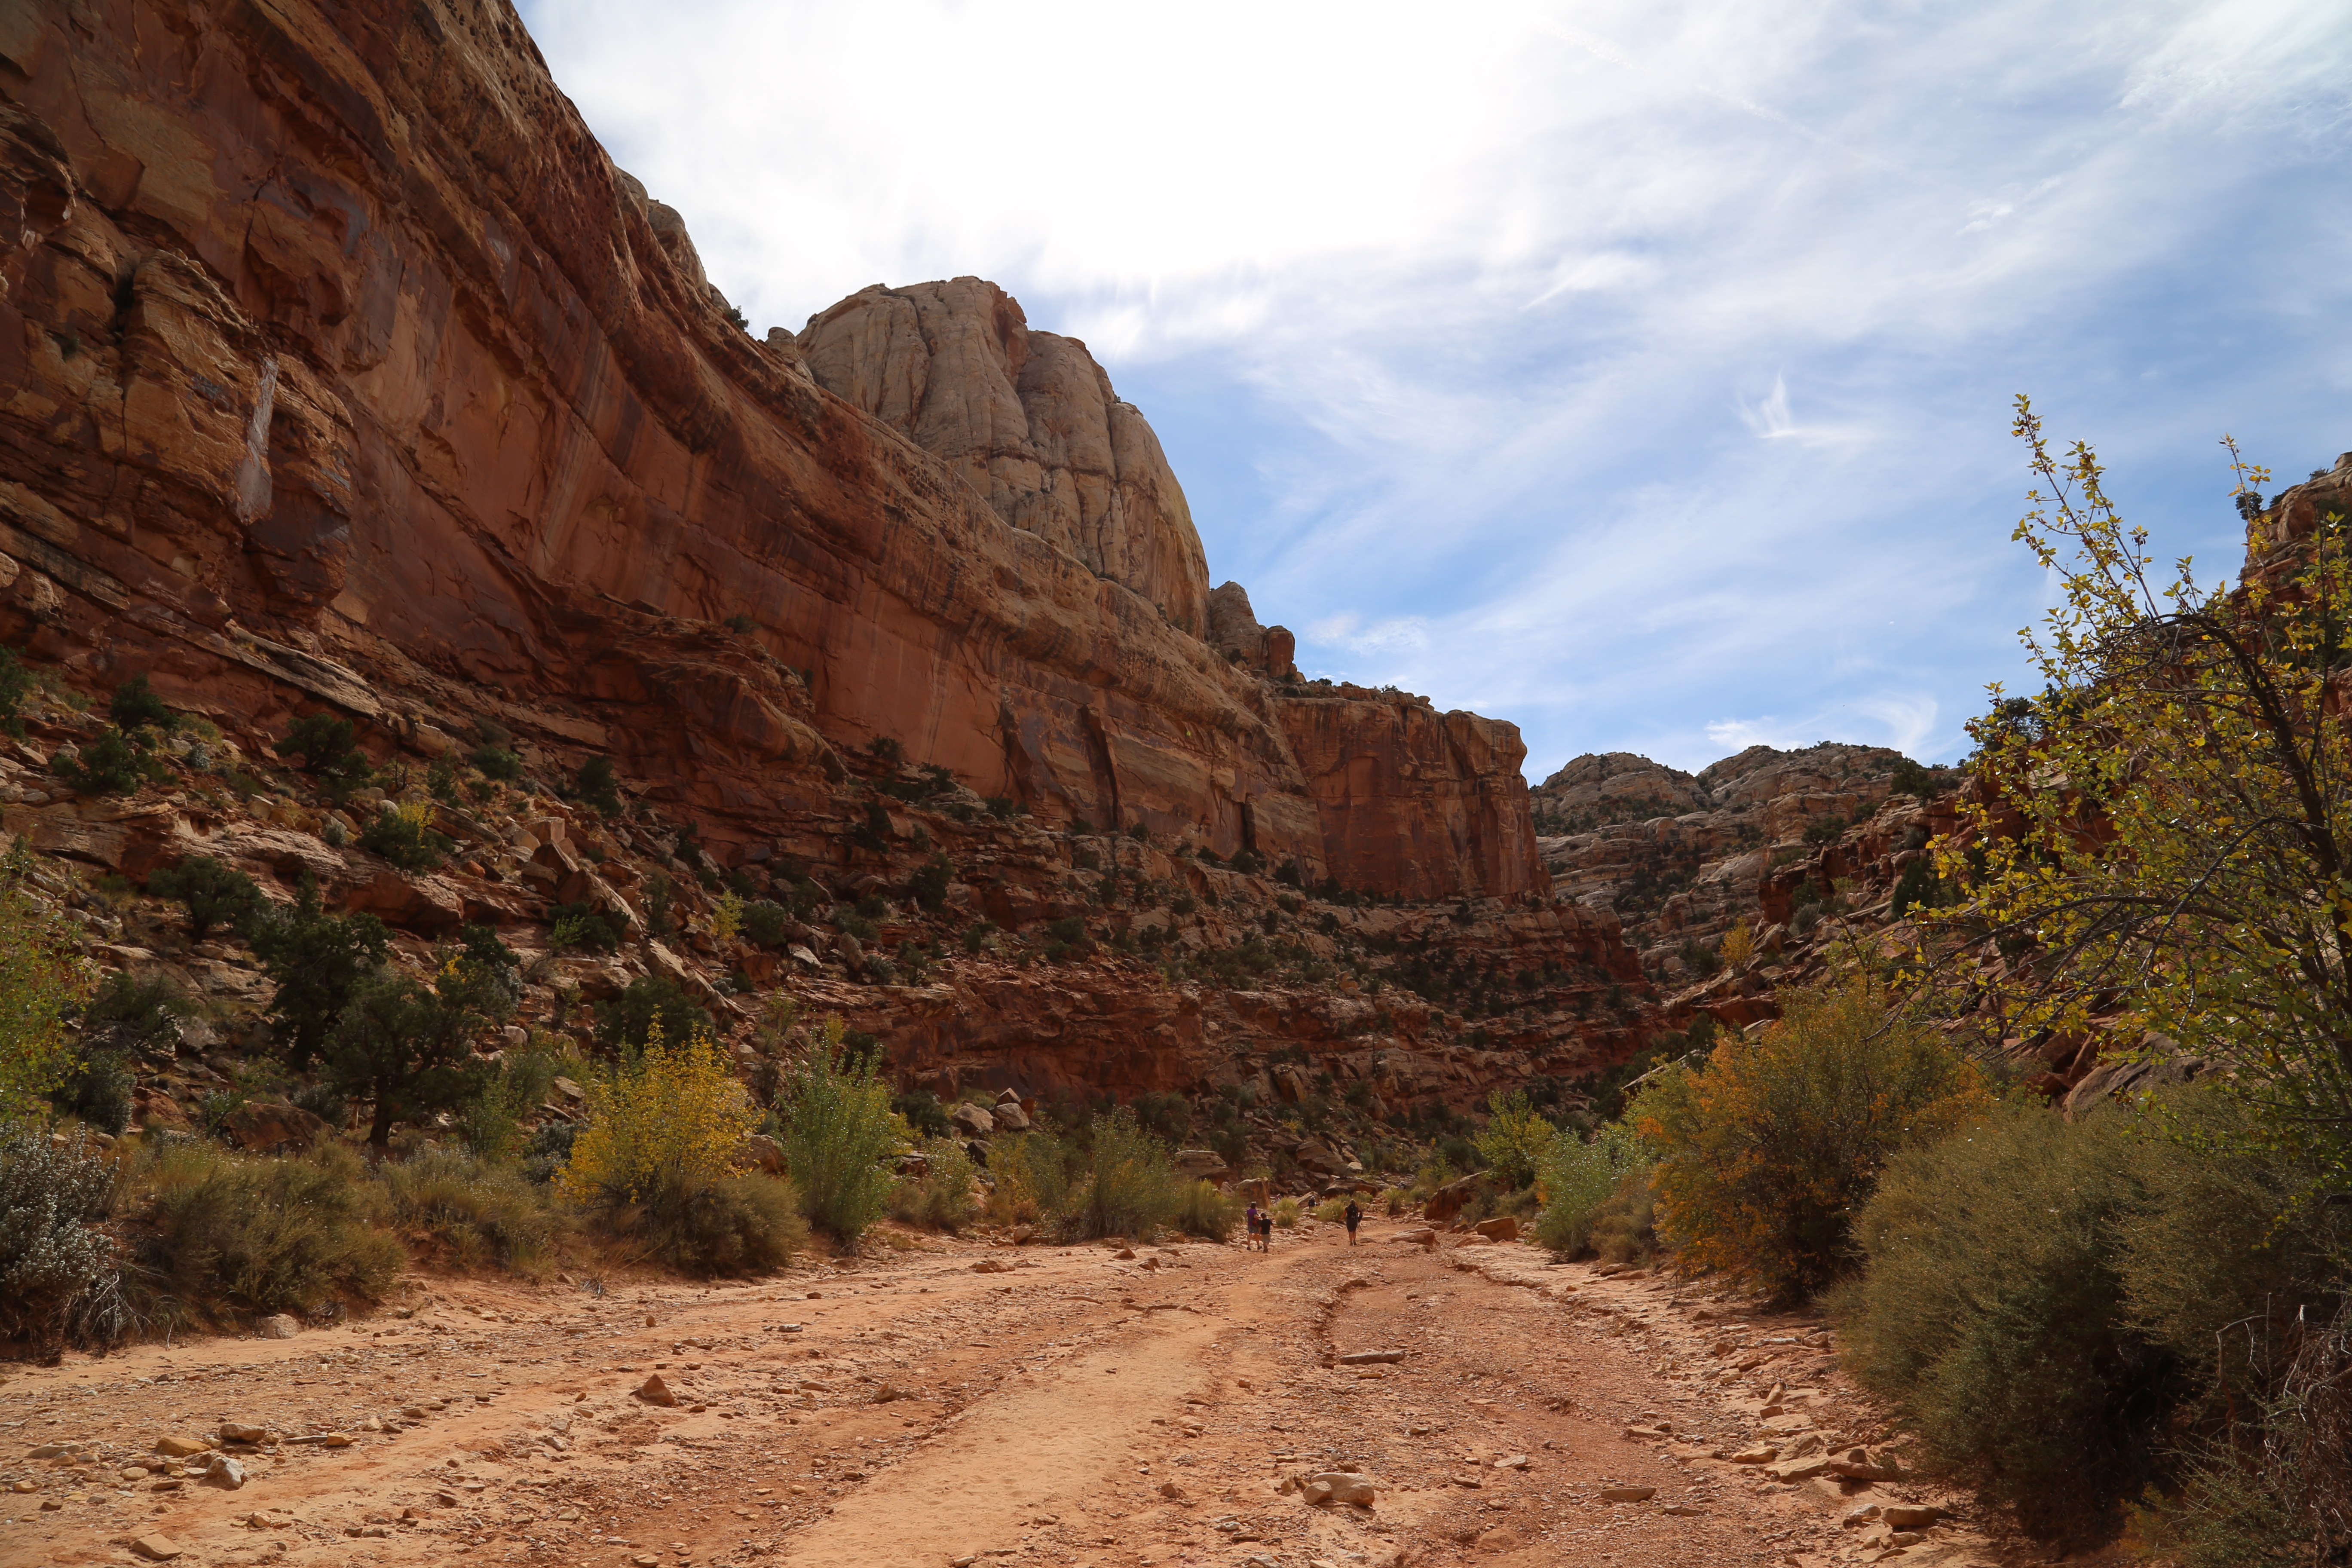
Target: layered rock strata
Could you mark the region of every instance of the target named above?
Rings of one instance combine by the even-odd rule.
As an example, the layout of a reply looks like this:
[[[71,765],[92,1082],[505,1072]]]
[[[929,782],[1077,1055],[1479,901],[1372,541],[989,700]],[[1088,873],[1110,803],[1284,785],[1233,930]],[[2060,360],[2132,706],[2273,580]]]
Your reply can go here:
[[[142,669],[172,700],[259,735],[321,704],[362,720],[377,744],[431,742],[436,689],[488,694],[504,725],[568,759],[606,752],[727,843],[756,840],[767,805],[816,798],[842,776],[837,751],[883,742],[1054,820],[1116,824],[1328,874],[1326,844],[1363,836],[1326,822],[1266,681],[1207,644],[1208,579],[1182,495],[1149,427],[1075,340],[1028,330],[1016,302],[978,279],[866,291],[765,344],[731,325],[678,216],[605,158],[505,6],[478,0],[235,8],[206,18],[137,0],[96,0],[71,12],[19,6],[0,20],[0,286],[1,633],[96,684]],[[1365,888],[1428,895],[1523,893],[1497,857],[1438,865],[1426,834],[1409,869],[1358,852],[1349,871]],[[1408,816],[1423,793],[1417,759],[1397,768]],[[1465,794],[1509,786],[1465,773]]]

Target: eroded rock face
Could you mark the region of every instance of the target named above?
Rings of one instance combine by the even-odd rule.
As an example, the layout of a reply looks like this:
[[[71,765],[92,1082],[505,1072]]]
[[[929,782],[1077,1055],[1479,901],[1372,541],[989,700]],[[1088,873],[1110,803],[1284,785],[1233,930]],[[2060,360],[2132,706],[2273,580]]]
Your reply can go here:
[[[1505,895],[1537,887],[1510,726],[1367,702],[1288,700],[1289,638],[1237,605],[1253,646],[1238,665],[1209,644],[1209,583],[1181,493],[1150,429],[1075,340],[1029,330],[1015,301],[976,279],[865,292],[822,314],[800,338],[757,342],[730,322],[678,216],[610,163],[505,7],[472,0],[243,7],[167,26],[135,0],[93,0],[71,13],[19,6],[0,22],[10,102],[0,106],[0,636],[94,690],[142,671],[167,701],[258,742],[319,708],[352,716],[376,753],[446,750],[446,707],[488,708],[537,766],[565,770],[599,752],[663,806],[694,817],[722,857],[782,837],[779,821],[825,818],[846,775],[839,753],[883,740],[1051,823],[1087,818],[1389,892]]]
[[[1507,898],[1549,888],[1532,829],[1528,791],[1520,768],[1526,750],[1515,726],[1461,710],[1440,714],[1417,697],[1352,687],[1309,688],[1330,695],[1286,696],[1281,701],[1280,718],[1318,805],[1324,833],[1321,858],[1345,885],[1394,889],[1414,898],[1444,898],[1465,892]]]
[[[814,317],[796,341],[819,384],[900,431],[966,479],[1002,518],[1130,588],[1164,613],[1171,624],[1198,637],[1206,632],[1207,567],[1185,499],[1152,430],[1136,407],[1118,399],[1106,374],[1078,340],[1029,329],[1020,304],[993,283],[968,277],[898,288],[869,287]]]

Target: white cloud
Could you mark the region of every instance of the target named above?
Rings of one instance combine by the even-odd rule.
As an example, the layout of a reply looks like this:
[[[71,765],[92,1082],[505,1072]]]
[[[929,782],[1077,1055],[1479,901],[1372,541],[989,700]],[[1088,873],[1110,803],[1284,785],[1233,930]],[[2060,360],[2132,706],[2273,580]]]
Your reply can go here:
[[[2352,208],[2352,13],[2300,0],[2125,0],[1883,10],[1621,0],[1457,7],[1207,0],[1177,12],[1045,0],[526,0],[526,15],[558,78],[620,161],[685,214],[714,279],[755,321],[790,325],[862,286],[977,272],[1012,289],[1036,324],[1084,337],[1161,431],[1196,506],[1214,577],[1244,580],[1263,618],[1299,626],[1315,657],[1523,723],[1538,775],[1577,750],[1631,748],[1694,767],[1735,734],[1810,742],[1831,731],[1950,755],[1984,680],[2017,671],[2013,628],[2032,616],[2042,585],[2006,539],[2024,482],[2005,435],[2009,394],[2032,390],[2061,434],[2097,438],[2164,548],[2233,549],[2236,525],[2207,473],[2213,434],[2259,425],[2293,472],[2341,450],[2347,375],[2325,326],[2352,306],[2337,216]]]

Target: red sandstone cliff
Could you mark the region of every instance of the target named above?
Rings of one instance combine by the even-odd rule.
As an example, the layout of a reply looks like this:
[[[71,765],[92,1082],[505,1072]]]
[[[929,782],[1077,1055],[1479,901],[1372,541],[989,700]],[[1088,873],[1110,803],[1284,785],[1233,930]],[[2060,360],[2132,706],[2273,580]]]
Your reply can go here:
[[[94,686],[146,669],[170,700],[254,734],[324,702],[367,720],[380,742],[440,746],[434,717],[460,693],[560,757],[603,750],[725,844],[763,837],[768,814],[822,795],[841,771],[833,749],[887,736],[985,793],[1015,795],[1047,818],[1137,824],[1227,854],[1244,847],[1370,888],[1435,898],[1539,889],[1511,727],[1357,701],[1293,700],[1206,643],[1207,576],[1181,494],[1148,428],[1076,342],[1028,331],[1014,302],[976,280],[861,294],[819,317],[802,341],[759,343],[728,323],[676,216],[611,165],[505,5],[471,0],[252,0],[212,12],[139,0],[88,0],[0,13],[0,634]]]

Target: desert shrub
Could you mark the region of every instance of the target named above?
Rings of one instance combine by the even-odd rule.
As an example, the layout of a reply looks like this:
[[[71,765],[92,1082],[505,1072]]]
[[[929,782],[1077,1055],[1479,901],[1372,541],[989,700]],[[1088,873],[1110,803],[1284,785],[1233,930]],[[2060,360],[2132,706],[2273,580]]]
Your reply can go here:
[[[809,1230],[799,1194],[791,1182],[755,1172],[729,1176],[703,1188],[659,1188],[614,1221],[615,1233],[634,1240],[646,1257],[685,1272],[707,1275],[737,1275],[768,1271],[786,1266],[808,1245]]]
[[[976,1218],[980,1206],[975,1171],[970,1156],[960,1142],[950,1137],[930,1137],[920,1147],[926,1162],[926,1173],[918,1179],[901,1182],[890,1194],[891,1214],[905,1223],[954,1234]]]
[[[16,650],[0,645],[0,731],[20,739],[25,735],[26,728],[21,715],[25,700],[30,695],[34,686],[33,677],[23,665]]]
[[[371,1225],[382,1190],[366,1178],[358,1156],[339,1145],[328,1145],[306,1158],[280,1159],[235,1154],[202,1141],[174,1140],[151,1151],[127,1175],[119,1203],[135,1225],[134,1261],[125,1286],[152,1320],[204,1324],[280,1312],[308,1312],[331,1300],[379,1300],[401,1270],[405,1258],[398,1240]]]
[[[2105,1106],[2073,1124],[2037,1104],[2009,1104],[1989,1121],[1896,1158],[1856,1227],[1867,1268],[1839,1294],[1848,1363],[1857,1379],[1897,1405],[1938,1463],[2013,1505],[2027,1528],[2046,1535],[2093,1536],[2147,1483],[2188,1467],[2188,1513],[2206,1551],[2295,1516],[2294,1455],[2312,1435],[2284,1399],[2295,1358],[2340,1299],[2346,1222],[2330,1205],[2292,1213],[2293,1199],[2315,1184],[2313,1165],[2258,1148],[2246,1125],[2257,1112],[2216,1089],[2175,1092],[2153,1116]],[[2246,1473],[2250,1453],[2270,1458]]]
[[[634,1244],[646,1257],[692,1273],[739,1273],[779,1266],[804,1243],[806,1232],[791,1184],[740,1171],[743,1142],[759,1123],[759,1112],[708,1035],[698,1032],[673,1047],[656,1025],[644,1046],[588,1079],[589,1119],[572,1139],[569,1156],[555,1176],[559,1191],[585,1206],[606,1230]]]
[[[1848,1264],[1848,1229],[1886,1161],[1904,1146],[1927,1141],[1988,1108],[1989,1094],[1976,1068],[1927,1026],[1889,1016],[1880,997],[1857,984],[1835,992],[1784,994],[1785,1016],[1754,1042],[1738,1037],[1717,1047],[1702,1070],[1670,1065],[1643,1090],[1626,1118],[1659,1155],[1654,1184],[1664,1235],[1686,1263],[1755,1282],[1785,1298],[1808,1296],[1829,1285]]]
[[[1555,1126],[1532,1106],[1525,1090],[1495,1091],[1489,1096],[1487,1123],[1472,1141],[1495,1180],[1514,1191],[1530,1186],[1557,1132]]]
[[[496,745],[484,745],[472,752],[467,760],[487,778],[505,782],[520,779],[523,771],[523,760],[517,752]]]
[[[1180,1144],[1192,1132],[1193,1119],[1191,1104],[1182,1095],[1171,1091],[1154,1091],[1139,1097],[1132,1103],[1138,1122],[1148,1131],[1171,1144]]]
[[[1225,1241],[1241,1220],[1243,1204],[1239,1198],[1205,1179],[1195,1179],[1184,1184],[1180,1194],[1181,1201],[1171,1221],[1173,1226],[1186,1234],[1215,1241]]]
[[[2040,1534],[2095,1531],[2120,1498],[2137,1491],[2154,1471],[2157,1423],[2183,1389],[2179,1362],[2126,1321],[2126,1283],[2119,1264],[2124,1226],[2142,1198],[2129,1169],[2128,1129],[2121,1118],[2101,1117],[2074,1127],[2041,1107],[2017,1104],[1979,1125],[1895,1158],[1856,1226],[1866,1272],[1841,1296],[1844,1361],[1854,1377],[1895,1405],[1920,1436],[1929,1458],[2017,1509],[2022,1524]]]
[[[1565,1131],[1551,1143],[1538,1167],[1537,1184],[1544,1205],[1534,1227],[1538,1242],[1562,1258],[1574,1258],[1595,1249],[1595,1226],[1603,1210],[1617,1195],[1628,1173],[1646,1173],[1654,1162],[1653,1152],[1629,1126],[1621,1121],[1604,1124],[1589,1142]]]
[[[575,777],[572,795],[606,816],[619,816],[623,808],[614,769],[609,758],[601,755],[588,758],[581,766]]]
[[[907,1124],[912,1131],[927,1140],[946,1137],[952,1131],[949,1110],[931,1090],[918,1089],[892,1098],[891,1108]]]
[[[486,1028],[512,1013],[516,990],[511,968],[469,952],[445,951],[430,984],[387,968],[355,984],[322,1050],[323,1077],[335,1091],[351,1100],[370,1102],[373,1108],[368,1141],[380,1150],[387,1145],[395,1121],[418,1122],[434,1113],[460,1107],[484,1094],[494,1069],[473,1058],[474,1041]]]
[[[936,913],[944,907],[948,890],[954,879],[956,868],[944,854],[934,854],[910,878],[909,889],[917,903],[927,912]]]
[[[1077,1212],[1082,1234],[1091,1237],[1119,1235],[1143,1237],[1174,1219],[1189,1185],[1177,1173],[1166,1144],[1141,1127],[1131,1108],[1121,1107],[1094,1120],[1088,1131],[1089,1148],[1084,1200]]]
[[[1754,934],[1743,920],[1735,923],[1725,934],[1718,945],[1718,953],[1724,964],[1735,968],[1748,962],[1755,954]]]
[[[340,801],[354,790],[363,787],[373,778],[374,769],[364,754],[357,749],[352,722],[323,712],[306,715],[297,720],[276,747],[280,752],[302,757],[306,770],[320,780],[332,797]]]
[[[81,1144],[53,1144],[46,1131],[28,1121],[0,1122],[0,1342],[28,1341],[46,1348],[65,1340],[90,1306],[113,1300],[115,1244],[98,1226],[108,1215],[112,1173],[93,1149]]]
[[[1406,1188],[1392,1185],[1383,1189],[1375,1201],[1383,1214],[1390,1217],[1399,1217],[1410,1213],[1414,1205],[1414,1198]]]
[[[580,1123],[564,1121],[551,1121],[542,1123],[531,1132],[521,1152],[520,1167],[526,1178],[536,1184],[551,1184],[570,1159],[580,1131]]]
[[[110,1047],[142,1051],[169,1050],[176,1046],[181,1037],[180,1021],[194,1010],[191,1002],[166,975],[155,973],[137,975],[126,970],[110,973],[91,995],[82,1013],[86,1031],[102,1033]]]
[[[190,856],[171,868],[158,870],[149,876],[146,889],[150,894],[180,901],[187,910],[192,941],[203,942],[215,927],[240,927],[251,921],[264,906],[263,895],[251,877],[208,856]]]
[[[1294,1228],[1298,1223],[1303,1214],[1303,1205],[1297,1197],[1285,1197],[1276,1201],[1272,1206],[1273,1222],[1279,1228]]]
[[[905,1144],[903,1126],[890,1110],[888,1085],[877,1075],[876,1053],[849,1053],[843,1049],[846,1033],[839,1018],[828,1018],[819,1037],[791,1065],[784,1094],[782,1149],[809,1219],[842,1239],[853,1242],[885,1212],[892,1182],[891,1164]]]
[[[121,1134],[130,1123],[136,1076],[128,1055],[121,1050],[87,1047],[77,1053],[51,1100],[57,1108],[109,1134]]]
[[[149,727],[169,730],[174,722],[173,711],[152,690],[148,676],[143,672],[117,686],[109,703],[109,718],[134,745],[144,743],[144,732]]]
[[[558,903],[551,907],[551,945],[558,951],[611,951],[619,945],[620,935],[608,917],[586,903]]]
[[[663,1038],[683,1040],[710,1029],[710,1014],[697,1005],[678,982],[666,974],[647,974],[632,981],[620,995],[599,1011],[596,1030],[598,1041],[609,1050],[618,1051],[647,1043],[657,1024]]]
[[[36,901],[27,887],[31,856],[22,837],[0,865],[0,1122],[36,1113],[71,1067],[71,1051],[64,1020],[89,993],[89,970],[79,955],[78,932],[58,912]]]
[[[143,757],[119,729],[110,726],[94,741],[71,757],[61,752],[51,759],[51,771],[79,795],[123,794],[134,791],[150,778],[164,772],[151,759]]]
[[[1336,1197],[1324,1201],[1311,1209],[1312,1217],[1320,1222],[1335,1224],[1342,1221],[1349,1199],[1345,1197]]]
[[[536,1279],[546,1271],[552,1245],[563,1223],[544,1191],[516,1171],[455,1150],[428,1150],[405,1162],[383,1163],[376,1173],[386,1192],[388,1217],[404,1229],[423,1232],[440,1250],[444,1262],[461,1270],[494,1267]]]
[[[530,1136],[525,1121],[545,1103],[557,1077],[580,1077],[588,1071],[585,1062],[566,1050],[535,1043],[521,1049],[507,1051],[458,1112],[458,1129],[467,1149],[478,1157],[501,1165],[520,1160]]]
[[[754,943],[765,947],[778,947],[787,944],[793,917],[782,906],[771,900],[762,900],[746,903],[741,913],[741,928],[744,935]]]
[[[587,1083],[588,1123],[575,1138],[561,1180],[566,1193],[583,1204],[610,1207],[636,1203],[662,1188],[707,1188],[737,1173],[741,1144],[758,1124],[759,1115],[707,1033],[694,1032],[674,1047],[657,1026],[641,1048],[593,1073]]]
[[[289,1064],[301,1068],[314,1060],[355,985],[385,963],[390,952],[389,932],[381,921],[369,913],[338,916],[324,914],[315,882],[306,875],[299,885],[296,903],[290,908],[270,908],[247,924],[247,936],[265,971],[278,983],[271,1013]]]
[[[425,871],[439,868],[456,842],[430,827],[431,802],[420,799],[380,811],[362,826],[359,840],[361,847],[381,856],[404,870]]]

